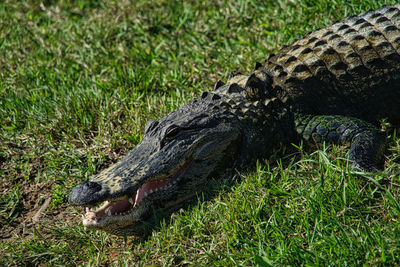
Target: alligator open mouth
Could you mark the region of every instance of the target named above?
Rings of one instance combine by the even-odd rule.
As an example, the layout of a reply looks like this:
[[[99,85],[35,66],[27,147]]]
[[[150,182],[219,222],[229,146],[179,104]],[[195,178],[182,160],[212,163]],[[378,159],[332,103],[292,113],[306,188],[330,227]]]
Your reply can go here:
[[[193,159],[188,159],[185,163],[168,177],[163,179],[147,181],[139,187],[133,195],[124,197],[124,198],[116,200],[106,200],[100,207],[91,209],[88,207],[85,208],[86,213],[82,217],[84,225],[90,228],[96,228],[107,223],[107,221],[113,220],[117,217],[121,218],[128,216],[135,217],[134,213],[138,211],[144,199],[150,198],[154,195],[161,194],[171,188],[181,179],[182,175],[190,165]],[[128,224],[129,220],[124,220],[120,221]],[[115,223],[120,227],[122,223]],[[137,218],[139,221],[141,218]]]

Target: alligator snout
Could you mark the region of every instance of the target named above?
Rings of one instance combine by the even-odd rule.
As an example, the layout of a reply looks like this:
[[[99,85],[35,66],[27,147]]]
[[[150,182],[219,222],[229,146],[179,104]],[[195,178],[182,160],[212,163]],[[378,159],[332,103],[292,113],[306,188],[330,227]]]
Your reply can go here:
[[[96,193],[100,192],[102,188],[102,186],[97,182],[87,181],[83,181],[85,182],[82,182],[72,189],[68,200],[71,205],[93,205],[97,203],[98,201],[98,197]]]

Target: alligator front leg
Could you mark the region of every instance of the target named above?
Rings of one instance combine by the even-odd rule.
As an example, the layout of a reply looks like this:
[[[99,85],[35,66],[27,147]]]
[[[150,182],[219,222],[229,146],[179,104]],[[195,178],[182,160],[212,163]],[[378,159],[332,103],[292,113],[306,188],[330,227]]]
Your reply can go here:
[[[362,120],[355,118],[336,115],[319,115],[315,116],[311,115],[297,115],[295,119],[297,132],[304,141],[318,143],[325,142],[337,144],[350,144],[349,159],[354,167],[360,168],[367,171],[376,171],[381,160],[386,141],[386,134],[378,129],[373,125]]]

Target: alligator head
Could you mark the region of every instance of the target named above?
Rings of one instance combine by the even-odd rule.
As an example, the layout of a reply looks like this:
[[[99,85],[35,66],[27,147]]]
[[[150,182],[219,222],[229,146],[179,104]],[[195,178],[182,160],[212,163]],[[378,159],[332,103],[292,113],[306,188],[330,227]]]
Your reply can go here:
[[[70,204],[86,207],[86,213],[83,217],[83,224],[88,228],[107,231],[118,235],[129,234],[140,234],[150,215],[155,211],[178,207],[204,189],[212,177],[219,177],[228,171],[245,165],[256,153],[261,145],[257,139],[264,140],[266,132],[261,131],[259,116],[265,116],[265,102],[271,103],[274,101],[254,101],[254,93],[265,95],[270,85],[270,79],[263,71],[249,76],[235,75],[227,85],[217,82],[213,93],[203,93],[201,97],[173,112],[158,121],[151,121],[146,125],[144,139],[119,162],[72,189],[69,199]],[[93,209],[88,209],[95,206],[100,206]],[[263,127],[267,129],[274,127]]]

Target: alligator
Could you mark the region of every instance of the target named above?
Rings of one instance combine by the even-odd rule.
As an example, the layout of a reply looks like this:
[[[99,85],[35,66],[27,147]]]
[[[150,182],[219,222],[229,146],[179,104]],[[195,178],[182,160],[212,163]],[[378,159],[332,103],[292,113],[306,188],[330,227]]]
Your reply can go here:
[[[227,177],[236,171],[248,168],[258,159],[268,159],[274,153],[294,144],[316,144],[321,143],[344,144],[349,146],[348,160],[355,169],[367,172],[375,172],[381,170],[387,135],[381,126],[383,120],[395,127],[400,127],[400,5],[383,7],[375,11],[370,10],[358,16],[351,16],[324,28],[313,31],[268,57],[263,64],[258,63],[248,76],[234,71],[225,83],[218,81],[213,89],[158,120],[147,122],[143,139],[119,162],[73,188],[69,197],[69,204],[86,207],[86,213],[83,217],[83,225],[91,229],[103,230],[118,235],[142,235],[144,229],[159,212],[177,209],[204,191],[214,179]]]

